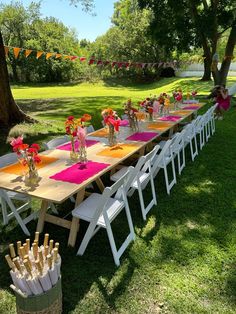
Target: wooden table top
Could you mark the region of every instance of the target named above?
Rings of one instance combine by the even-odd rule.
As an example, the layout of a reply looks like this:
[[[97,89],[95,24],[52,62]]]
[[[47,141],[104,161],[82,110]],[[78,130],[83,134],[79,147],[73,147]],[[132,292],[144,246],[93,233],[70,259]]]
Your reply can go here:
[[[130,143],[135,144],[134,150],[123,157],[119,158],[110,157],[96,154],[109,147],[104,143],[107,139],[95,137],[96,139],[104,141],[87,148],[87,159],[98,162],[106,163],[110,164],[107,168],[79,184],[77,184],[51,179],[49,177],[71,166],[70,157],[70,152],[58,149],[48,150],[40,154],[58,159],[54,162],[49,164],[37,170],[41,179],[36,187],[27,187],[24,183],[24,176],[12,174],[0,171],[0,187],[8,190],[22,193],[45,200],[60,203],[67,199],[72,195],[83,189],[89,184],[97,179],[117,165],[121,163],[130,156],[142,149],[156,138],[193,114],[193,113],[199,109],[193,110],[186,110],[186,115],[181,115],[181,119],[175,122],[158,121],[146,122],[140,123],[140,128],[139,132],[145,131],[148,132],[155,132],[156,136],[147,142],[133,141],[127,141],[126,138],[134,133],[129,127],[120,127],[118,138],[119,143]],[[93,132],[87,136],[88,140],[93,138]],[[148,126],[153,126],[155,123],[155,129],[148,128]],[[174,112],[170,114],[174,115]]]

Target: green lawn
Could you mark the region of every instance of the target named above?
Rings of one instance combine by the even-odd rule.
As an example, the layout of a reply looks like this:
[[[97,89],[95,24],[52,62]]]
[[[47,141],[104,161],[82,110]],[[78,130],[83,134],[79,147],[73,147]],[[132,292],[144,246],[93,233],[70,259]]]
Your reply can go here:
[[[146,223],[142,219],[136,193],[130,202],[131,211],[136,233],[136,241],[130,246],[121,259],[121,265],[118,269],[114,264],[105,231],[100,231],[92,240],[83,257],[76,257],[76,252],[86,227],[82,223],[75,250],[66,246],[69,231],[46,223],[44,231],[50,233],[50,237],[61,242],[63,294],[64,313],[110,313],[114,314],[173,313],[214,313],[225,314],[236,313],[236,175],[235,161],[236,157],[236,112],[233,106],[222,121],[216,121],[216,132],[193,163],[187,150],[187,165],[170,195],[166,195],[163,175],[159,175],[155,181],[159,204],[149,213]],[[63,135],[63,121],[68,114],[92,113],[95,117],[93,123],[98,127],[100,122],[100,109],[109,106],[117,108],[129,97],[135,101],[160,91],[171,91],[176,86],[180,86],[186,91],[197,87],[202,96],[209,91],[211,85],[192,79],[167,79],[159,83],[163,85],[158,89],[159,84],[136,86],[112,86],[92,85],[67,86],[13,87],[13,93],[22,107],[43,121],[36,127],[21,126],[12,131],[13,133],[23,129],[36,140],[42,141],[59,133]],[[19,227],[13,221],[6,227],[0,226],[0,313],[15,313],[15,298],[9,288],[10,278],[4,256],[8,251],[8,243],[26,239]],[[114,222],[115,239],[124,239],[127,227],[122,216]],[[59,208],[62,215],[72,209],[73,205],[68,201]],[[31,222],[29,227],[33,234],[37,223]],[[1,145],[2,153],[8,150],[8,145]],[[236,81],[232,79],[229,85]],[[39,206],[36,201],[34,207]]]

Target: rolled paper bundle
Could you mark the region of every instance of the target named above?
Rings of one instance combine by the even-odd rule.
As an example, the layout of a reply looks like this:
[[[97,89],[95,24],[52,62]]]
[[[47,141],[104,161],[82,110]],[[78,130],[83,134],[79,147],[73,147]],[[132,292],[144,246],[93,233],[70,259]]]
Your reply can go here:
[[[38,251],[39,256],[39,260],[43,269],[44,266],[44,260],[43,255],[41,247]]]
[[[38,247],[37,243],[33,243],[32,246],[33,251],[33,255],[35,260],[36,261],[38,257]]]
[[[48,255],[49,251],[49,247],[47,244],[44,248],[44,256],[46,257]]]
[[[35,262],[36,266],[37,269],[39,274],[42,276],[43,273],[41,264],[39,260],[38,260]]]
[[[39,241],[39,232],[35,232],[35,237],[34,241],[40,242]]]
[[[30,239],[26,239],[27,248],[27,252],[31,251],[30,250]]]
[[[17,254],[20,255],[20,253],[21,241],[17,241]]]
[[[23,277],[25,276],[18,275],[20,276],[16,276],[16,279],[17,283],[16,283],[20,290],[28,296],[33,294],[33,293],[27,283],[25,278]]]
[[[19,257],[17,257],[13,259],[13,261],[17,269],[22,276],[23,274],[23,272],[19,261]]]
[[[50,240],[49,243],[49,252],[51,253],[53,249],[54,240]]]
[[[27,255],[27,253],[26,253],[24,248],[22,245],[19,250],[20,254],[19,255],[22,260],[23,260],[25,255]]]
[[[44,247],[48,246],[49,236],[48,232],[46,235],[45,233],[44,240]]]
[[[55,248],[57,248],[59,252],[59,242],[56,242],[55,244]]]
[[[23,245],[26,255],[29,253],[27,252],[29,252],[27,243],[24,243]]]
[[[26,279],[26,281],[27,283],[34,295],[38,295],[43,293],[43,290],[41,285],[38,279],[36,278],[30,278]]]
[[[28,259],[24,259],[23,262],[24,265],[28,273],[31,277],[33,277],[31,268],[30,267]]]
[[[57,269],[58,278],[60,277],[61,271],[60,272],[61,264],[61,258],[59,254],[58,253],[58,249],[56,248],[54,248],[53,253],[53,258],[54,264]]]
[[[16,288],[20,289],[19,285],[18,287],[17,273],[15,271],[11,270],[10,271],[10,275],[12,279],[13,284],[17,287]]]
[[[29,257],[29,255],[25,255],[24,258],[24,260],[27,260],[28,262],[29,267],[32,272],[33,267],[31,261]]]
[[[58,276],[57,267],[55,267],[55,263],[53,266],[52,260],[52,256],[50,255],[48,255],[47,258],[49,268],[48,271],[51,282],[53,286],[57,283],[58,279]]]
[[[15,258],[16,256],[14,245],[15,244],[10,244],[9,246],[11,258]]]
[[[5,258],[10,268],[13,269],[14,272],[16,269],[16,267],[11,258],[9,255],[5,255]]]
[[[48,272],[43,272],[43,274],[38,277],[40,283],[44,291],[47,291],[51,289],[52,287],[52,285]]]

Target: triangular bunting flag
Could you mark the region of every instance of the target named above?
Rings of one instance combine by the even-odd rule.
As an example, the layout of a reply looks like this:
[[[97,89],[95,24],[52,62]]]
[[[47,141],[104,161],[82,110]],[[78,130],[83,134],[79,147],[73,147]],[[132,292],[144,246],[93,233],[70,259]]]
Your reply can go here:
[[[109,62],[111,61],[105,61],[103,62],[104,66],[105,66],[111,63]]]
[[[17,59],[21,50],[21,48],[17,48],[15,47],[13,48],[14,56],[16,59]]]
[[[5,55],[7,58],[9,51],[9,47],[5,46],[4,45]]]
[[[70,56],[66,55],[65,54],[64,59],[70,59]]]
[[[60,54],[56,54],[55,57],[56,59],[61,58],[62,55]]]
[[[49,53],[51,52],[47,53],[46,54],[46,60],[48,60],[53,54],[54,53]]]
[[[82,62],[86,60],[86,57],[80,57],[80,61]]]
[[[26,49],[25,52],[25,56],[26,58],[31,54],[32,50]]]
[[[118,63],[115,61],[113,62],[112,63],[112,67],[113,67]]]
[[[72,61],[76,60],[78,57],[79,56],[71,56],[70,59]]]
[[[97,65],[102,65],[103,63],[103,61],[99,60],[97,61]]]
[[[37,51],[36,58],[38,59],[42,56],[43,52],[44,51]]]
[[[90,59],[88,64],[90,65],[94,64],[95,60],[96,59]]]

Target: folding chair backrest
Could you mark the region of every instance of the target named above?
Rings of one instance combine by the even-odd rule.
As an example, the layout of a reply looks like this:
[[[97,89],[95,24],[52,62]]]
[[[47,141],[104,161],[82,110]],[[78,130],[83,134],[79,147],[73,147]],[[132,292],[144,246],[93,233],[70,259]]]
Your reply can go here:
[[[145,156],[141,156],[138,161],[136,165],[130,173],[130,175],[125,186],[125,191],[127,192],[137,178],[138,174],[142,172],[146,172],[151,166],[153,158],[155,158],[155,156],[160,148],[160,146],[158,145],[156,145],[151,152],[147,153]]]
[[[46,143],[45,141],[43,144],[44,148],[47,149],[53,149],[60,145],[61,145],[69,141],[69,137],[68,136],[64,136],[62,137],[58,137],[53,139]]]
[[[86,127],[86,130],[87,134],[94,132],[95,130],[93,126],[94,125],[90,125]]]
[[[132,169],[127,169],[129,170],[111,186],[110,187],[106,187],[103,192],[99,202],[98,202],[96,211],[95,212],[93,219],[97,221],[99,218],[102,212],[105,210],[107,202],[108,202],[110,197],[117,193],[119,193],[122,198],[126,197],[126,193],[123,192],[124,186],[125,185],[130,174],[130,170]]]
[[[166,163],[166,159],[165,161],[166,156],[171,155],[173,154],[171,146],[172,140],[170,139],[171,140],[167,140],[165,144],[159,154],[158,154],[153,158],[152,163],[152,171],[155,178],[156,173],[157,174],[159,166],[161,163],[164,164]]]
[[[8,153],[10,154],[6,154],[0,157],[0,168],[4,167],[8,165],[17,161],[17,157],[16,153]]]
[[[182,144],[183,140],[183,133],[177,132],[175,136],[175,138],[174,136],[171,140],[171,144],[173,152],[174,152],[178,150],[179,150],[179,146]]]

